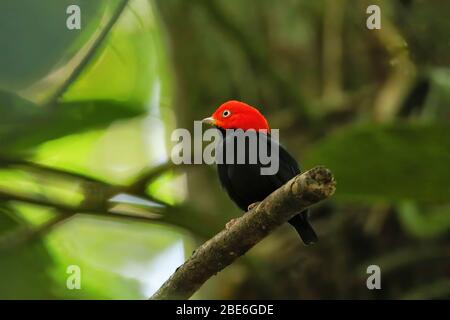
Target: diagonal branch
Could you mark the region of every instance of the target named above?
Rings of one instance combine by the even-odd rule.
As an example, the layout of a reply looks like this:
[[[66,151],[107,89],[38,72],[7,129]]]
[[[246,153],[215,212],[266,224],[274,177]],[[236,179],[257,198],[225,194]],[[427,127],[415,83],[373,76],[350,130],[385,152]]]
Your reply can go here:
[[[56,92],[50,99],[47,105],[51,107],[56,103],[61,96],[62,96],[81,74],[85,69],[87,65],[91,62],[93,58],[97,53],[99,49],[103,44],[109,33],[122,14],[128,4],[129,0],[122,0],[118,7],[102,31],[80,63],[77,65],[73,71]]]
[[[46,222],[41,225],[31,229],[27,227],[12,231],[0,236],[0,253],[10,252],[15,250],[22,245],[43,236],[57,225],[64,222],[70,218],[74,214],[61,211],[53,218]]]
[[[154,167],[149,170],[147,168],[140,173],[133,184],[124,188],[122,192],[127,192],[137,194],[145,194],[146,188],[150,181],[154,180],[163,174],[177,167],[176,165],[169,161],[168,161]]]
[[[76,179],[81,180],[85,183],[97,183],[103,185],[108,185],[103,181],[95,178],[78,172],[72,171],[68,171],[64,169],[49,166],[35,162],[30,161],[25,159],[5,157],[1,156],[0,159],[0,167],[21,167],[46,174],[52,174],[71,179]]]
[[[187,299],[193,294],[212,276],[219,272],[239,257],[243,255],[251,248],[279,226],[286,222],[297,213],[329,197],[334,193],[336,183],[330,171],[323,167],[316,167],[295,177],[274,192],[244,215],[228,229],[223,230],[198,248],[192,256],[181,266],[175,272],[150,299],[158,300],[163,299]]]

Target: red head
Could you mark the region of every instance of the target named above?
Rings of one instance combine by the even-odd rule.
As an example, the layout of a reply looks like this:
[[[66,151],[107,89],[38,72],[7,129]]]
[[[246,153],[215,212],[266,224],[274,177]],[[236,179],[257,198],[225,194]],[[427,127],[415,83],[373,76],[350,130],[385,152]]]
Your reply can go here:
[[[233,100],[223,103],[216,111],[215,111],[211,117],[203,119],[203,122],[210,124],[222,129],[238,129],[247,130],[252,129],[257,130],[266,130],[270,133],[270,128],[267,121],[261,113],[255,108],[245,103]]]

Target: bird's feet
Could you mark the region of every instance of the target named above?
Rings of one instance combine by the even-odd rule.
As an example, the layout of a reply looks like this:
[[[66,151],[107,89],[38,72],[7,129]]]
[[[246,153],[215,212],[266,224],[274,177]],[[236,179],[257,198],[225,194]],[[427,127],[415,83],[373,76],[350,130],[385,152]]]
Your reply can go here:
[[[226,230],[228,230],[237,222],[239,218],[235,218],[233,219],[232,219],[228,222],[227,222],[225,226]]]
[[[261,203],[262,202],[257,202],[250,204],[247,209],[247,211],[249,211],[253,209]]]

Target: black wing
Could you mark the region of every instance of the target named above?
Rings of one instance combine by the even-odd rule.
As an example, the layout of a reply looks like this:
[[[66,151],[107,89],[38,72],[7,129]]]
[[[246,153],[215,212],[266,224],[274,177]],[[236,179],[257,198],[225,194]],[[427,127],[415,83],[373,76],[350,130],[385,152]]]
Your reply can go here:
[[[247,210],[248,205],[262,200],[289,180],[300,172],[298,165],[294,158],[280,145],[269,136],[264,134],[260,134],[259,138],[261,138],[260,142],[267,143],[271,146],[278,145],[279,155],[278,161],[279,165],[278,171],[272,175],[261,175],[261,169],[269,165],[263,165],[259,160],[256,164],[247,163],[243,164],[230,163],[218,164],[219,179],[231,198],[242,210]],[[225,136],[225,139],[218,146],[218,151],[226,154],[230,147],[236,147],[235,141],[233,137]],[[249,157],[249,147],[246,143],[245,148],[246,161],[248,161]]]

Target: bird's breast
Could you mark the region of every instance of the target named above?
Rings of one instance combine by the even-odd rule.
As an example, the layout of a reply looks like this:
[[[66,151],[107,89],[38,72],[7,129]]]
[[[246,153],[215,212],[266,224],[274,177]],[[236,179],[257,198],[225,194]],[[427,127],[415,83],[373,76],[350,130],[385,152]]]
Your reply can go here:
[[[262,161],[260,151],[264,152],[272,148],[266,144],[276,143],[265,136],[259,138],[257,146],[253,145],[251,139],[246,140],[245,143],[238,143],[236,138],[225,137],[217,147],[217,154],[218,158],[224,160],[218,162],[218,172],[221,183],[232,199],[241,209],[246,210],[249,205],[255,202],[261,201],[291,178],[295,173],[295,168],[291,168],[291,164],[287,163],[280,157],[275,160],[285,162],[280,164],[280,170],[271,175],[263,174],[261,169],[270,165],[266,162],[267,158]],[[266,143],[264,150],[260,150],[262,143]],[[242,164],[242,157],[246,160]],[[282,152],[286,152],[283,148]]]

